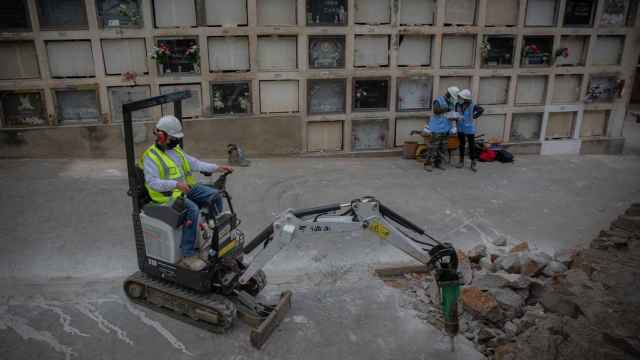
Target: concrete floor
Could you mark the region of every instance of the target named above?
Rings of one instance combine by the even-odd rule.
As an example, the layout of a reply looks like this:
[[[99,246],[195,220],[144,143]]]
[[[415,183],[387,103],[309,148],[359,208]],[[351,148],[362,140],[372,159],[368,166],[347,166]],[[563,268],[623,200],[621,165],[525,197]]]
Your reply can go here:
[[[370,265],[406,262],[408,257],[371,236],[340,238],[312,238],[297,242],[278,255],[266,269],[271,284],[264,292],[269,299],[285,288],[294,290],[294,308],[262,352],[249,347],[247,326],[240,324],[228,335],[213,335],[127,302],[120,288],[123,278],[136,270],[124,161],[118,160],[91,161],[49,160],[0,161],[0,185],[4,190],[0,211],[0,348],[4,357],[15,359],[119,359],[124,358],[185,359],[212,358],[240,360],[249,359],[392,359],[468,359],[481,358],[464,339],[459,339],[456,354],[447,351],[447,339],[437,330],[416,318],[414,313],[405,307],[403,295],[369,275]],[[427,174],[413,161],[392,158],[370,159],[279,159],[259,160],[231,175],[229,187],[249,239],[284,209],[316,206],[373,194],[390,207],[426,228],[433,235],[463,249],[504,235],[514,242],[527,240],[534,247],[550,252],[590,240],[630,203],[640,201],[640,156],[576,156],[518,157],[515,164],[481,164],[479,173],[455,169]]]

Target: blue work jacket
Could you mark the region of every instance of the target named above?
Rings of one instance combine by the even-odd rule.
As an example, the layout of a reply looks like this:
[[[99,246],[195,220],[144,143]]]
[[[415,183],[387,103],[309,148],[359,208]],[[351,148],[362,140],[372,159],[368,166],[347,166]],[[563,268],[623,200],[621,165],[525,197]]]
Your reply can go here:
[[[428,126],[430,131],[434,133],[444,133],[448,134],[452,127],[450,122],[448,118],[443,114],[433,114],[429,122]],[[441,108],[449,108],[445,98],[442,96],[440,96],[435,100]]]
[[[474,120],[481,116],[484,110],[483,108],[479,106],[472,102],[467,108],[462,111],[462,118],[459,122],[458,131],[464,134],[474,135],[476,132],[476,126]],[[462,110],[462,106],[459,108]]]

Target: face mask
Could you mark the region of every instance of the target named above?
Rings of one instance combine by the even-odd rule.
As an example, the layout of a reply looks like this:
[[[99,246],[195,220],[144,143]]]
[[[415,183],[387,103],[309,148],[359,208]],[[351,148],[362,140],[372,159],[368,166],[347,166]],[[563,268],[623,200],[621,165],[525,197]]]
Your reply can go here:
[[[173,138],[169,140],[166,145],[168,149],[172,149],[179,145],[180,141],[179,139]]]

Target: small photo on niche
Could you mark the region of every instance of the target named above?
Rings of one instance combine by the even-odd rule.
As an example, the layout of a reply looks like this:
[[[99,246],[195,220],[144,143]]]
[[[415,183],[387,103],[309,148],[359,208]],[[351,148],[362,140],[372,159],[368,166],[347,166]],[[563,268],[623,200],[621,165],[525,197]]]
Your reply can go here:
[[[211,91],[211,110],[214,115],[220,115],[247,114],[251,113],[251,99],[250,82],[246,81],[244,82],[231,82],[213,83]]]
[[[345,64],[345,36],[309,36],[309,67],[313,69],[321,69],[344,68]]]
[[[388,109],[389,103],[389,79],[354,79],[353,86],[353,109],[357,111],[383,111]]]

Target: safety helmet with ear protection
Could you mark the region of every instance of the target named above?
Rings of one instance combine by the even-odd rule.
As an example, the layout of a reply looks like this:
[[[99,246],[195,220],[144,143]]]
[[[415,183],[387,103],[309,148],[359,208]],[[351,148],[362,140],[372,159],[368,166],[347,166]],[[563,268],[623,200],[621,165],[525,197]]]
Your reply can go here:
[[[458,95],[460,91],[460,89],[456,86],[452,86],[447,89],[447,93],[454,99],[457,99]]]
[[[463,100],[471,101],[472,99],[472,95],[469,89],[464,89],[458,93],[458,97]]]
[[[160,130],[164,132],[169,136],[175,138],[182,138],[184,135],[182,131],[182,125],[176,117],[172,115],[167,115],[160,118],[156,125],[156,130]]]

